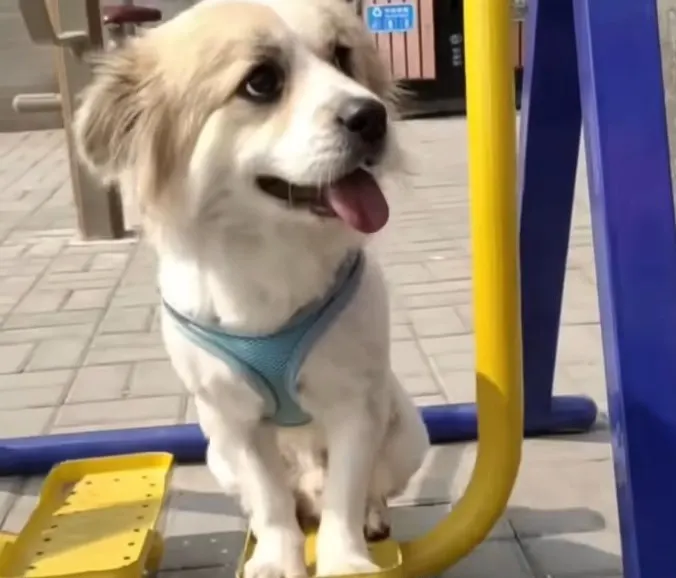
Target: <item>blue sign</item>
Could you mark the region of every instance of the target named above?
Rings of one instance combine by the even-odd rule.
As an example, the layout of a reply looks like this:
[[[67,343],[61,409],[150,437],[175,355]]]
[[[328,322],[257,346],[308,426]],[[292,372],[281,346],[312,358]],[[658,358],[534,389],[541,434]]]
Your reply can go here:
[[[368,29],[374,33],[400,33],[409,31],[415,27],[415,12],[412,4],[389,4],[387,5],[373,5],[367,7],[367,16],[366,20]]]

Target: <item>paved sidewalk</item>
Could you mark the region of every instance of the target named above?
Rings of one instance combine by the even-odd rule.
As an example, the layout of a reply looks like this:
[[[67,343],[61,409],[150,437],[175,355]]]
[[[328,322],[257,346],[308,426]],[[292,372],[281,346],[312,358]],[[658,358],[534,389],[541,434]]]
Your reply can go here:
[[[78,243],[62,132],[0,134],[0,437],[193,422],[193,409],[171,369],[158,334],[154,259],[149,247],[134,240],[86,244]],[[474,383],[465,123],[461,120],[410,121],[401,126],[412,154],[410,183],[392,193],[393,222],[375,244],[392,289],[392,347],[396,372],[420,404],[472,400]],[[444,576],[451,578],[602,578],[619,578],[622,571],[609,437],[603,416],[598,432],[572,438],[530,440],[525,444],[523,465],[510,507],[488,541]],[[244,523],[233,503],[221,495],[203,466],[179,467],[174,478],[164,568],[164,578],[230,577],[242,543]],[[559,393],[586,393],[606,407],[587,193],[582,169],[573,226],[556,384]],[[474,443],[434,448],[421,474],[397,505],[395,529],[402,536],[418,533],[443,514],[466,486],[475,456]],[[35,502],[40,480],[0,479],[0,521],[4,530],[19,531]]]

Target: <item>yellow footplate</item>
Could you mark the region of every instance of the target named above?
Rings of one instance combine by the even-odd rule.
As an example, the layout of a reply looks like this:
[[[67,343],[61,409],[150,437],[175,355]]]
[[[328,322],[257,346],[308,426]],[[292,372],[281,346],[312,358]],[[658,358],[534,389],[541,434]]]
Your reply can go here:
[[[16,535],[10,533],[4,532],[0,532],[0,556],[2,556],[3,551],[7,548],[9,548],[16,538]]]
[[[381,541],[369,543],[369,549],[372,561],[380,567],[381,571],[373,573],[363,573],[351,575],[346,575],[342,578],[404,578],[401,551],[399,545],[396,541],[388,539]],[[315,570],[316,562],[315,552],[316,536],[316,530],[306,531],[305,558],[309,576],[317,578]],[[243,578],[245,564],[252,556],[256,543],[254,535],[249,531],[237,573],[237,578]],[[332,578],[340,578],[333,575]]]
[[[108,578],[138,578],[147,570],[156,570],[161,558],[162,544],[159,525],[167,492],[173,457],[168,453],[147,453],[65,462],[55,467],[45,479],[38,504],[24,528],[9,545],[0,549],[0,578],[42,578],[65,577],[91,578],[95,575],[104,575]]]

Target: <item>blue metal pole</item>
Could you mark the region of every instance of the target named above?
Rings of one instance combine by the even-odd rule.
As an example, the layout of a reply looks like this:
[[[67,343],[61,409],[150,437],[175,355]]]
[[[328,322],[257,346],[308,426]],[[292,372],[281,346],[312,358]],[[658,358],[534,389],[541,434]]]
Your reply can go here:
[[[0,476],[21,476],[45,474],[54,466],[64,461],[143,452],[167,452],[172,454],[178,463],[204,462],[207,442],[197,424],[182,424],[170,426],[97,431],[8,439],[0,440]],[[475,404],[467,403],[423,407],[420,411],[427,428],[431,443],[440,444],[476,438],[477,425]],[[571,402],[569,397],[556,398],[557,405]],[[526,430],[526,434],[535,435],[542,432]],[[567,411],[563,408],[557,415],[566,415]],[[565,425],[552,423],[554,428]]]
[[[562,300],[572,213],[581,128],[581,119],[572,0],[529,0],[525,32],[526,50],[521,116],[519,171],[520,211],[520,241],[525,420],[527,431],[562,433],[587,430],[594,424],[597,412],[594,402],[586,397],[569,397],[559,403],[552,397]]]
[[[674,545],[676,510],[676,233],[656,3],[652,0],[574,0],[581,95],[590,187],[591,208],[616,480],[622,538],[624,573],[625,578],[664,578],[676,576],[676,549]]]

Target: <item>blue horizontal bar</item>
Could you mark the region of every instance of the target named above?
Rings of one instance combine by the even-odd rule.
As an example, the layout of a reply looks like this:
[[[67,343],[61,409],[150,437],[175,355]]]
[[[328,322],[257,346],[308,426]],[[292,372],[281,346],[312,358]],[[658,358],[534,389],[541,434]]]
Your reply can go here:
[[[170,452],[179,463],[203,462],[206,449],[206,441],[198,425],[192,423],[173,426],[140,428],[28,437],[0,440],[0,476],[18,476],[37,475],[46,473],[55,465],[63,461],[144,452]],[[528,425],[525,435],[539,435],[588,431],[593,426],[598,411],[593,401],[583,397],[555,397],[552,401],[551,410],[548,416]],[[421,412],[433,444],[439,444],[476,439],[476,407],[474,403],[422,407]]]

